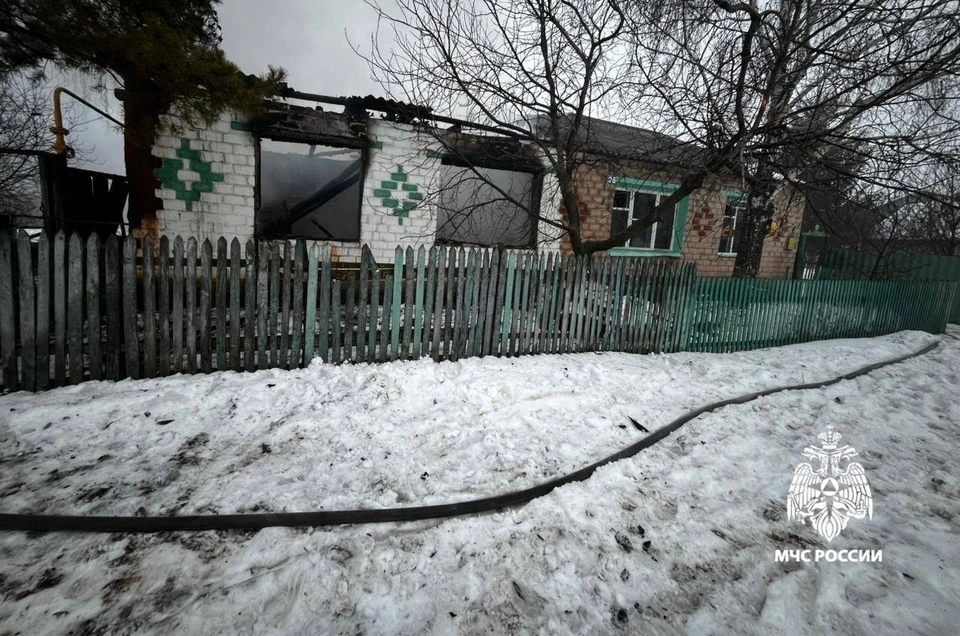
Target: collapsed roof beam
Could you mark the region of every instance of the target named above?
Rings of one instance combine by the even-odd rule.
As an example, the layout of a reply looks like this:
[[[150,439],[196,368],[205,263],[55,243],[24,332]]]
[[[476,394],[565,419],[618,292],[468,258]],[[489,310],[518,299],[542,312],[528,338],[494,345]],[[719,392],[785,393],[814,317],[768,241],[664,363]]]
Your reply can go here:
[[[338,195],[359,182],[360,178],[361,166],[359,160],[338,175],[329,183],[289,209],[288,215],[279,219],[273,223],[264,231],[265,235],[280,231],[290,231],[293,224],[314,212]],[[314,221],[318,227],[332,238],[332,234]]]
[[[371,106],[371,110],[379,110],[406,115],[414,115],[420,118],[461,127],[474,129],[523,140],[533,140],[533,136],[516,131],[480,124],[457,118],[433,114],[427,108],[397,103],[395,109],[385,105]],[[281,96],[289,98],[348,107],[357,105],[362,99],[329,96],[303,92],[288,88],[281,92]]]

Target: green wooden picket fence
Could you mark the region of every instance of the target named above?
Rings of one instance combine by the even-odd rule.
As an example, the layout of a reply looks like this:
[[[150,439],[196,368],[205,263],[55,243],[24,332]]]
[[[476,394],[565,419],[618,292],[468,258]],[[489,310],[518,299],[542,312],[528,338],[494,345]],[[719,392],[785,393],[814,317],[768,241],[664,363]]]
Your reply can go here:
[[[684,344],[683,316],[697,277],[694,266],[477,249],[397,249],[392,264],[377,266],[366,247],[359,269],[346,270],[321,258],[320,248],[303,243],[233,241],[159,240],[89,236],[31,237],[0,232],[0,358],[4,390],[39,390],[87,380],[156,377],[179,373],[300,367],[317,357],[330,362],[373,362],[424,357],[449,361],[471,356],[594,351],[676,351]]]
[[[659,261],[458,248],[397,249],[391,264],[377,264],[365,247],[359,268],[345,268],[322,257],[320,247],[304,243],[174,240],[66,235],[32,237],[0,230],[0,374],[3,390],[40,390],[89,380],[160,377],[180,373],[302,367],[317,357],[330,363],[378,362],[429,357],[438,361],[477,356],[598,351],[636,352],[727,351],[833,337],[874,335],[907,328],[941,332],[954,284],[697,279],[695,265]]]

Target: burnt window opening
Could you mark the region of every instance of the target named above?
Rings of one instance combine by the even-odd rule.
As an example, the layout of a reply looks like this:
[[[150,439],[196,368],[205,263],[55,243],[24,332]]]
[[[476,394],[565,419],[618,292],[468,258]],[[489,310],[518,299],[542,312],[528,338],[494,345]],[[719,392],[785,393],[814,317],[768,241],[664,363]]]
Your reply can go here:
[[[461,244],[523,248],[530,248],[536,245],[537,223],[536,214],[530,212],[538,209],[542,177],[532,169],[514,169],[500,162],[487,165],[468,165],[451,158],[445,158],[441,167],[440,190],[438,201],[437,242],[444,244]]]
[[[256,229],[259,236],[269,239],[297,238],[356,242],[360,240],[360,227],[363,157],[361,149],[307,143],[259,139],[258,167],[259,205],[256,216]]]

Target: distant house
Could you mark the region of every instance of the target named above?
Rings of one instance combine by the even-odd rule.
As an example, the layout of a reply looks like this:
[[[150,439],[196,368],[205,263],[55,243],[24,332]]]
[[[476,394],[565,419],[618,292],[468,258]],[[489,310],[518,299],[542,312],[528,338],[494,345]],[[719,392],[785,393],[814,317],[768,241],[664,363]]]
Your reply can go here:
[[[141,231],[206,238],[308,239],[328,246],[334,259],[357,262],[362,244],[367,244],[378,262],[391,262],[396,246],[475,245],[570,252],[569,240],[552,224],[564,218],[556,180],[530,145],[505,137],[461,133],[455,126],[443,130],[409,122],[408,106],[373,97],[331,99],[343,112],[278,104],[269,113],[250,122],[228,115],[206,129],[184,129],[172,115],[170,130],[157,137],[153,152],[158,161],[157,211]],[[588,120],[578,183],[584,240],[605,238],[645,212],[679,183],[690,148],[664,135],[598,120]],[[734,177],[716,178],[678,205],[673,215],[622,247],[610,250],[610,256],[675,259],[697,262],[702,276],[730,276],[736,251],[739,194]],[[782,278],[792,276],[794,240],[804,206],[786,190],[781,191],[777,218],[764,248],[761,276]],[[368,111],[385,112],[384,118],[370,117]],[[527,212],[538,210],[539,222]]]

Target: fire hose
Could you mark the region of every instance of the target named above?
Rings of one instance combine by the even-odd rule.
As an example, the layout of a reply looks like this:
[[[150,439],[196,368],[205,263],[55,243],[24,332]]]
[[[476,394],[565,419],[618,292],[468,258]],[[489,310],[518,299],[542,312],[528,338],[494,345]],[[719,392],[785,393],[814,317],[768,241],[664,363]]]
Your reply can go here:
[[[776,387],[718,401],[688,412],[636,442],[586,467],[532,487],[494,496],[452,503],[398,508],[212,515],[156,516],[95,516],[73,515],[0,514],[0,530],[15,531],[127,532],[140,533],[179,531],[241,530],[261,529],[268,527],[305,527],[415,521],[454,517],[493,511],[518,506],[543,496],[564,485],[588,479],[601,467],[633,456],[663,439],[693,419],[730,405],[738,405],[780,392],[817,389],[862,376],[878,369],[929,353],[940,344],[935,342],[915,352],[869,365],[829,380]]]

